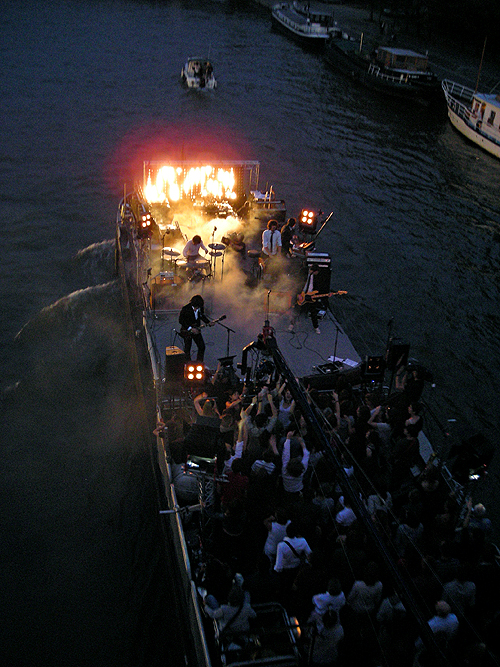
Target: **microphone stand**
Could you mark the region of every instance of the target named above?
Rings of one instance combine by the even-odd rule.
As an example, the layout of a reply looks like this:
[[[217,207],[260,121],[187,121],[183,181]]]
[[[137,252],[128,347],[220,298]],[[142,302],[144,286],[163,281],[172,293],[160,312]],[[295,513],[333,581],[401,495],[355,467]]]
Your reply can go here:
[[[391,317],[387,325],[388,329],[388,333],[386,349],[386,354],[385,361],[386,365],[389,358],[389,354],[391,353],[391,348],[394,341],[395,340],[392,335],[392,328],[394,319],[395,318]],[[393,367],[391,371],[391,375],[387,392],[387,396],[390,396],[395,376],[396,371],[396,367],[395,360],[393,360]]]
[[[225,248],[222,252],[221,269],[221,284],[223,280],[224,270],[224,266],[225,252]]]
[[[235,331],[229,327],[225,325],[220,322],[217,322],[217,324],[227,330],[227,335],[226,357],[230,357],[230,333],[235,333]]]
[[[265,341],[268,338],[273,336],[274,330],[270,325],[269,316],[270,308],[269,304],[270,300],[270,295],[272,291],[270,288],[267,295],[266,318],[263,329],[263,336]]]
[[[338,338],[340,330],[339,326],[335,322],[336,331],[334,347],[334,363],[337,364],[337,352]]]
[[[215,254],[211,256],[211,269],[212,277],[215,283],[216,269],[216,260],[217,258]],[[215,244],[215,232],[217,231],[217,227],[215,225],[212,234],[212,246],[216,245]],[[212,247],[211,250],[214,254],[217,251]],[[212,262],[213,264],[213,269],[212,266]]]
[[[176,338],[179,337],[180,337],[180,335],[175,328],[173,330],[172,328],[173,337],[171,340],[171,346],[169,347],[174,347],[174,343],[176,342]]]

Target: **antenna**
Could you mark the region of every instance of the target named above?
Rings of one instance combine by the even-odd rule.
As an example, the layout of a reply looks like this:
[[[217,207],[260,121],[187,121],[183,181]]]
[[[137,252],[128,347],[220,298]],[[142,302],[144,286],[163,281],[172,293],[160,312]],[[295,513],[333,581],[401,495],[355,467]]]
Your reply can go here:
[[[487,40],[487,36],[486,35],[485,39],[482,52],[480,64],[478,74],[475,88],[474,92],[476,95],[478,88],[479,84],[479,80],[482,68],[483,61],[486,45]]]

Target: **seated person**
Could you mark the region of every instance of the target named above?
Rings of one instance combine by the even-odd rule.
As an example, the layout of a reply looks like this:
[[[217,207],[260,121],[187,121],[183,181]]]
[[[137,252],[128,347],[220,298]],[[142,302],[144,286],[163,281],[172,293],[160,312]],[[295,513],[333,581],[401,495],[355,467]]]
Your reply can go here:
[[[192,239],[187,242],[183,250],[183,255],[188,262],[194,261],[201,258],[200,251],[201,249],[208,255],[209,251],[205,246],[200,236],[196,234]]]

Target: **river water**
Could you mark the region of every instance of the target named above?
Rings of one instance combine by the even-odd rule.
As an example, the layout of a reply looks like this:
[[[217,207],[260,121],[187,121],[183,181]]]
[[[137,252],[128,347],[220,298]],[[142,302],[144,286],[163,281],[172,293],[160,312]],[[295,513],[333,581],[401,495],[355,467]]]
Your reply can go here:
[[[248,2],[128,2],[117,0],[54,0],[50,4],[19,0],[2,3],[1,68],[0,185],[3,227],[0,270],[2,406],[2,498],[1,579],[4,602],[0,644],[5,663],[12,666],[154,665],[163,661],[168,647],[171,665],[179,662],[175,606],[164,567],[141,406],[132,378],[131,343],[124,326],[121,296],[113,275],[114,215],[124,182],[140,180],[142,160],[158,157],[257,159],[261,164],[261,187],[268,183],[287,201],[290,216],[306,204],[335,214],[320,243],[333,255],[332,288],[349,291],[338,313],[362,353],[381,354],[392,320],[392,335],[411,344],[410,354],[431,370],[436,384],[432,406],[446,431],[449,419],[457,419],[495,439],[498,428],[500,321],[499,315],[500,163],[465,143],[449,126],[445,114],[410,108],[372,96],[326,68],[319,55],[308,53],[271,29],[269,11]],[[185,56],[209,53],[220,85],[216,91],[186,91],[178,80]],[[498,479],[495,464],[487,481],[476,491],[494,516]]]

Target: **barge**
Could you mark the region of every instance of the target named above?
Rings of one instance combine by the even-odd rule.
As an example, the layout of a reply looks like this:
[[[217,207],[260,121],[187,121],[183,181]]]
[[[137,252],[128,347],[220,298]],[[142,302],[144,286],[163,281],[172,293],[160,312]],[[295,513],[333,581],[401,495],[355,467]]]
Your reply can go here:
[[[138,350],[147,363],[141,380],[144,397],[152,403],[157,422],[151,425],[151,449],[153,470],[157,478],[159,506],[170,560],[169,572],[177,587],[176,603],[185,628],[186,664],[208,667],[212,665],[307,665],[311,655],[310,632],[301,618],[291,612],[281,599],[252,604],[256,615],[246,636],[228,637],[207,603],[207,571],[217,564],[236,586],[248,573],[244,571],[247,552],[253,552],[255,534],[246,534],[247,551],[233,552],[240,536],[229,530],[217,500],[219,488],[228,480],[223,466],[226,450],[207,426],[193,421],[194,406],[217,398],[216,381],[238,388],[243,408],[250,410],[279,382],[285,383],[301,416],[301,428],[307,429],[308,447],[323,460],[341,497],[350,503],[408,613],[412,615],[425,646],[440,656],[441,664],[450,664],[430,631],[406,573],[396,563],[396,556],[376,527],[349,472],[338,441],[318,398],[324,392],[330,395],[340,377],[355,389],[362,402],[365,394],[387,390],[387,372],[395,368],[395,357],[409,352],[389,346],[381,356],[362,359],[334,314],[336,300],[346,293],[336,285],[332,295],[330,258],[327,252],[316,252],[314,230],[302,229],[307,238],[299,251],[284,259],[279,271],[261,271],[260,242],[261,228],[232,214],[257,187],[258,163],[254,161],[210,164],[164,162],[145,162],[143,183],[124,193],[117,212],[116,237],[117,268],[135,331]],[[179,318],[181,310],[194,296],[203,298],[207,323],[205,358],[192,361],[185,353]],[[303,289],[304,277],[311,272],[320,277],[321,307],[318,312],[322,334],[316,336],[308,317],[290,318],[297,296]],[[199,234],[208,252],[199,263],[187,267],[183,252],[189,239]],[[428,440],[419,434],[419,457],[423,467],[435,465],[436,458]],[[242,247],[232,248],[229,241],[235,233],[246,240]],[[214,540],[215,526],[220,526],[219,541]],[[222,208],[225,214],[213,217]]]

